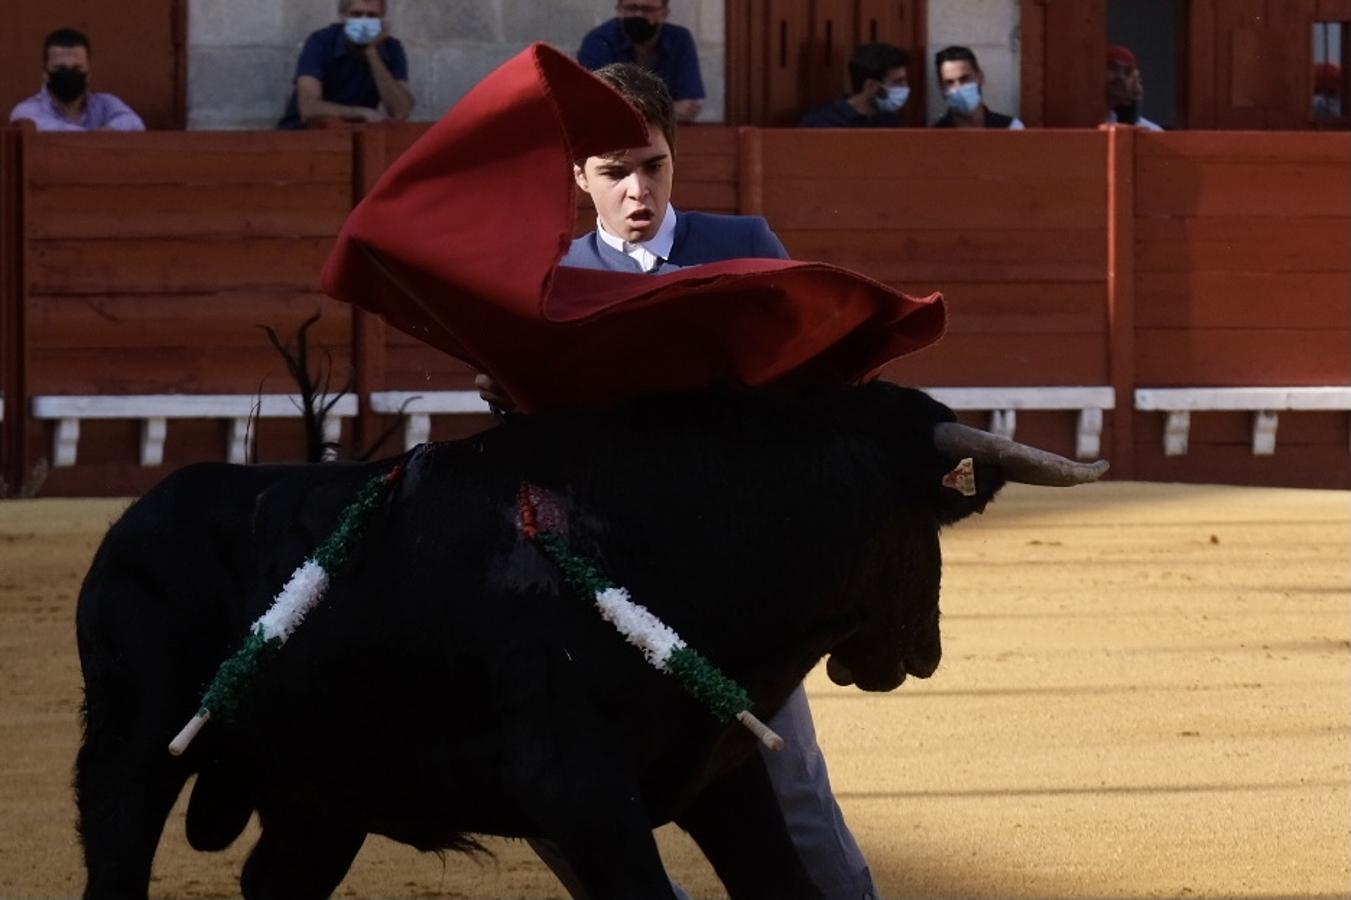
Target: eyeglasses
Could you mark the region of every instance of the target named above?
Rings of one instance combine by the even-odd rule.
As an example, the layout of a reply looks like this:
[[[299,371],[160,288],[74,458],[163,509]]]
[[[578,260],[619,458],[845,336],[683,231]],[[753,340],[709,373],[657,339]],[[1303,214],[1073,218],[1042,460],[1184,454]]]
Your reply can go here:
[[[624,3],[622,2],[618,4],[618,10],[625,15],[636,16],[654,15],[660,12],[665,8],[665,4],[656,4]]]

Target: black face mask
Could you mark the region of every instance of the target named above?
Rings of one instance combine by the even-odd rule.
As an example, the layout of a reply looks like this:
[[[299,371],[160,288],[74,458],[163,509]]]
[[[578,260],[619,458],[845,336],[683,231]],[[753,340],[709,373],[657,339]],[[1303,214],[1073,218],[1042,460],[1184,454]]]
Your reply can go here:
[[[87,90],[87,73],[78,70],[62,68],[49,72],[47,82],[49,92],[61,103],[69,104],[80,98]]]
[[[621,23],[625,34],[633,43],[640,44],[646,43],[656,35],[659,26],[642,16],[629,16],[622,18]]]

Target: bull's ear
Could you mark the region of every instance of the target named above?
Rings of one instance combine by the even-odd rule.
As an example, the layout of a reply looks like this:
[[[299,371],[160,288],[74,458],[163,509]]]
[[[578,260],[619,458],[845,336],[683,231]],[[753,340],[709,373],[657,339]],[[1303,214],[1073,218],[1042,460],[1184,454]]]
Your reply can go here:
[[[950,525],[971,515],[981,513],[1006,482],[1004,474],[998,466],[974,463],[974,488],[967,493],[945,484],[939,488],[938,501],[935,508],[936,517],[941,526]]]

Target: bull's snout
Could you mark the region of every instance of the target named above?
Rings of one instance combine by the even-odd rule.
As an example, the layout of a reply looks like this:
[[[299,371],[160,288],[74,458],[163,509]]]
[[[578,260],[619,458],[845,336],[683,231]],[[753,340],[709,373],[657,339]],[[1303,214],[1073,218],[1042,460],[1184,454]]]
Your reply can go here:
[[[930,677],[937,669],[938,658],[906,657],[897,662],[894,672],[886,674],[857,674],[832,654],[827,661],[827,674],[833,683],[842,686],[856,686],[862,690],[873,692],[886,692],[896,689],[911,675],[923,679]]]

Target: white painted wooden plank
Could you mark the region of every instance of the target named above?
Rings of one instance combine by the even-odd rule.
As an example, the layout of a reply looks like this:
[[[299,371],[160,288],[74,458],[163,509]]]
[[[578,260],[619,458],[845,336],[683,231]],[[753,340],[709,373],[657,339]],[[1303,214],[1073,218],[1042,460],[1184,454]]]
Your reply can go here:
[[[159,466],[163,464],[164,444],[167,433],[167,423],[164,417],[152,417],[141,420],[140,462],[141,466]]]
[[[1140,388],[1135,390],[1135,405],[1137,409],[1165,411],[1178,410],[1206,411],[1245,410],[1256,411],[1307,410],[1351,410],[1351,387],[1339,386],[1311,386],[1307,387],[1250,387]]]
[[[1262,410],[1256,413],[1253,418],[1252,447],[1252,454],[1260,456],[1274,455],[1275,450],[1278,421],[1278,412]]]
[[[324,427],[323,439],[326,445],[336,445],[340,442],[342,422],[341,418],[330,416],[324,420]],[[335,448],[330,446],[323,449],[322,456],[323,461],[330,461],[336,458],[337,453]]]
[[[1080,410],[1076,431],[1076,457],[1080,459],[1093,459],[1099,456],[1101,452],[1101,435],[1104,421],[1103,410],[1099,408],[1085,408]]]
[[[53,435],[53,467],[66,467],[75,465],[77,458],[78,443],[80,430],[80,420],[76,418],[64,418],[59,421]]]
[[[1109,386],[1032,386],[1028,387],[940,387],[920,388],[935,399],[954,409],[971,410],[1046,410],[1094,408],[1113,409],[1115,404],[1115,390]]]
[[[1012,409],[996,409],[991,412],[989,432],[1013,441],[1016,431],[1016,411]]]
[[[1186,411],[1170,411],[1167,416],[1164,434],[1164,453],[1168,457],[1186,455],[1188,448],[1190,417],[1190,413]]]
[[[217,395],[164,394],[160,395],[39,395],[32,399],[33,416],[40,419],[79,418],[102,419],[155,418],[226,418],[247,417],[255,413],[261,418],[297,418],[301,416],[299,398],[285,394],[250,395],[246,394]],[[357,397],[345,394],[328,414],[335,417],[349,417],[357,414]]]
[[[488,404],[474,391],[381,391],[370,394],[370,406],[372,411],[379,414],[418,413],[432,414],[481,413],[490,411]]]
[[[430,413],[413,413],[406,415],[404,424],[405,434],[405,450],[411,450],[417,446],[428,441],[430,430]]]
[[[227,460],[234,464],[245,464],[248,459],[249,443],[252,436],[249,427],[249,419],[244,416],[231,419],[227,441]]]

